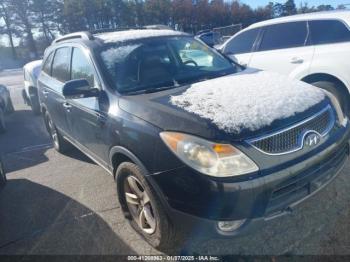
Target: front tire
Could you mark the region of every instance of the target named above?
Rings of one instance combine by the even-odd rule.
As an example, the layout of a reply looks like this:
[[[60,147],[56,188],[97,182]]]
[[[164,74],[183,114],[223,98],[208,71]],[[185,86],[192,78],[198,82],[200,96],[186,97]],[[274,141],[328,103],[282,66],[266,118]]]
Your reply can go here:
[[[317,81],[319,82],[314,82],[310,84],[320,88],[330,92],[331,93],[337,98],[339,102],[344,114],[349,117],[350,113],[349,115],[350,106],[349,105],[350,101],[348,101],[348,96],[343,94],[340,90],[340,88],[337,84],[337,83],[326,81]]]
[[[50,135],[55,149],[60,153],[64,153],[68,151],[71,147],[71,146],[68,141],[67,142],[59,132],[56,127],[48,112],[46,112],[45,115],[45,121],[47,129]]]
[[[153,188],[149,185],[141,168],[134,164],[129,162],[125,162],[120,164],[116,172],[116,180],[119,199],[123,211],[125,216],[129,221],[132,227],[152,246],[160,250],[169,250],[174,242],[174,232],[169,219],[164,210],[163,206]]]

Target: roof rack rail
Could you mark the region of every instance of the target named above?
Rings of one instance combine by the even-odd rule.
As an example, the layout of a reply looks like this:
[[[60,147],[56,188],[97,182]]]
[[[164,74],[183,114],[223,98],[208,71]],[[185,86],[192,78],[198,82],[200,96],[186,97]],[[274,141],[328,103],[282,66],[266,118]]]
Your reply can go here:
[[[89,40],[93,40],[94,38],[92,34],[89,32],[85,31],[83,32],[78,32],[65,35],[54,40],[52,43],[53,44],[64,41],[68,40],[82,38],[80,39]]]

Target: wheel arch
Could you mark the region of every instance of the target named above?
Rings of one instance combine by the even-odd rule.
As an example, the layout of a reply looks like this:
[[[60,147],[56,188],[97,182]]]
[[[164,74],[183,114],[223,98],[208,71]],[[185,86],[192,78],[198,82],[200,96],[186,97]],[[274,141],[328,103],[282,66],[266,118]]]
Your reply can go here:
[[[350,95],[349,90],[347,86],[344,81],[333,75],[325,73],[313,73],[315,74],[308,75],[300,80],[310,84],[316,82],[321,81],[325,81],[335,83],[337,83],[337,88],[342,94],[346,95],[350,100]]]
[[[109,157],[112,169],[113,169],[113,174],[115,178],[116,172],[116,171],[119,165],[124,162],[131,162],[139,166],[146,173],[144,174],[149,174],[149,173],[145,166],[139,158],[130,151],[124,147],[120,146],[114,146],[110,151]]]

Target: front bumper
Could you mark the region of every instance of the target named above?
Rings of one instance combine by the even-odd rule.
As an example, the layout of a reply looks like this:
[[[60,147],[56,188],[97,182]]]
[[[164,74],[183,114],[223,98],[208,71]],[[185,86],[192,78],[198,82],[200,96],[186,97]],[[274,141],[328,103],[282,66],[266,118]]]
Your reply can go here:
[[[349,156],[349,138],[350,130],[348,126],[330,141],[328,145],[315,155],[291,166],[268,175],[245,181],[230,181],[230,179],[214,179],[198,174],[186,167],[148,176],[149,180],[164,200],[169,217],[174,224],[189,225],[193,230],[193,225],[197,228],[206,228],[198,231],[210,235],[215,234],[233,236],[250,230],[274,218],[290,213],[293,207],[316,193],[332,181],[342,169]],[[243,219],[247,221],[238,229],[229,233],[225,233],[217,229],[217,221],[234,221]]]

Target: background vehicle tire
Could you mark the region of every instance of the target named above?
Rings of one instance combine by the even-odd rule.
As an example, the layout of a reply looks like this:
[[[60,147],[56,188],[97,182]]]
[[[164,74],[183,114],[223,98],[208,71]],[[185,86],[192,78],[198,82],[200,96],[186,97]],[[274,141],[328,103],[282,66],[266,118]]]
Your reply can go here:
[[[7,113],[13,113],[15,110],[11,99],[10,98],[9,103],[7,109]]]
[[[0,161],[0,186],[4,186],[6,184],[7,180],[6,176],[1,160]]]
[[[331,82],[327,81],[317,81],[319,82],[314,82],[310,84],[313,85],[322,89],[324,89],[330,92],[334,95],[335,95],[338,100],[339,101],[342,108],[344,114],[348,116],[350,115],[349,109],[350,111],[350,107],[349,105],[350,101],[348,101],[348,97],[342,93],[336,83]]]
[[[6,130],[5,117],[5,113],[3,108],[1,106],[0,108],[0,133],[4,133]]]
[[[32,110],[35,115],[40,115],[41,112],[40,107],[39,101],[37,97],[31,97],[31,99],[30,97],[31,101],[30,105]]]
[[[63,153],[67,152],[72,146],[69,142],[64,139],[57,129],[50,116],[48,112],[46,112],[45,115],[45,123],[48,131],[50,135],[53,142],[54,147],[58,152]]]
[[[129,221],[131,225],[140,235],[144,237],[149,244],[160,250],[169,250],[175,242],[174,239],[174,231],[168,217],[164,211],[163,206],[153,188],[149,185],[141,168],[134,164],[129,162],[125,162],[120,164],[116,172],[116,179],[118,194],[120,203],[125,216]],[[150,215],[154,218],[154,223],[146,223],[153,219],[148,217]],[[144,211],[144,215],[140,214]]]

